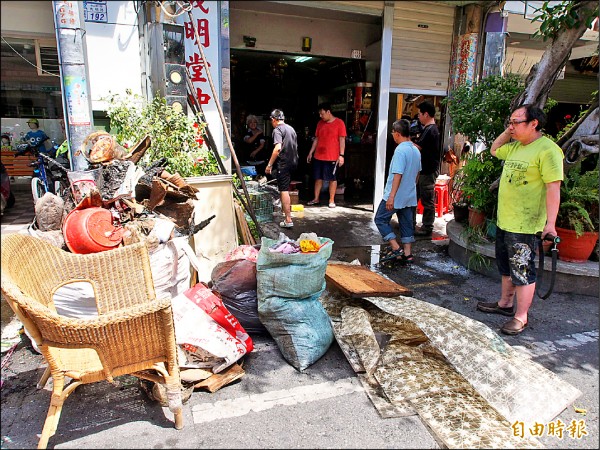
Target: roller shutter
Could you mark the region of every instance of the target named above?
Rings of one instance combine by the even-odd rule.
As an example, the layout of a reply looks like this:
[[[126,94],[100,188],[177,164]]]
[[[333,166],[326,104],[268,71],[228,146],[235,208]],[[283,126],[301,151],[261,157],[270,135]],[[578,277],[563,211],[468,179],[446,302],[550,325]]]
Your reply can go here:
[[[589,104],[592,96],[592,92],[598,89],[598,81],[597,77],[577,74],[567,74],[564,79],[558,80],[557,79],[548,96],[562,103]]]
[[[274,3],[290,4],[290,5],[324,9],[336,11],[340,11],[377,16],[381,16],[383,12],[384,1],[317,1],[312,0],[310,1],[278,1]]]
[[[403,1],[395,2],[394,13],[394,21],[392,37],[392,55],[390,88],[396,92],[419,93],[435,93],[440,96],[447,93],[449,76],[454,19],[456,7],[437,3],[425,2]]]

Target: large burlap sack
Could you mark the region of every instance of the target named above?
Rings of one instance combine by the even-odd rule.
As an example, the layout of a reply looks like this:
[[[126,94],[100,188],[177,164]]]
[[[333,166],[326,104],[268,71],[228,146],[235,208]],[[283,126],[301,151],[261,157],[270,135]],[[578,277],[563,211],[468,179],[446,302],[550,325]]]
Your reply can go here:
[[[327,314],[318,300],[325,287],[325,273],[328,259],[331,255],[333,242],[326,238],[320,238],[321,246],[318,252],[285,254],[270,251],[269,247],[278,241],[263,237],[257,263],[258,314],[261,322],[272,336],[285,359],[299,371],[304,370],[325,354],[333,341],[333,331]]]

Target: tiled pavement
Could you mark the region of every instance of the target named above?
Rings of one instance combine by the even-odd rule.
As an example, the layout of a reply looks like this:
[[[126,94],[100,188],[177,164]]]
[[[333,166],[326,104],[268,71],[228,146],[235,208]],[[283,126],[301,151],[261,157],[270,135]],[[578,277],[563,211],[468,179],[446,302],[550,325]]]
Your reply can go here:
[[[11,208],[5,210],[1,217],[1,234],[5,234],[26,231],[28,227],[33,221],[35,214],[33,205],[33,201],[30,189],[30,178],[20,177],[11,182],[11,188],[16,197],[15,205]]]

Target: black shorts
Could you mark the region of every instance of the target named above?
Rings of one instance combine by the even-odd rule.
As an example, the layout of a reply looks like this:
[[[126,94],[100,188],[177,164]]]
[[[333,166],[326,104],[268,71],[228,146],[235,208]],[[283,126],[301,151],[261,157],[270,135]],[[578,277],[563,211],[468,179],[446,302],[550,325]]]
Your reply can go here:
[[[333,181],[337,181],[336,174],[334,173],[334,169],[337,168],[336,163],[338,161],[328,161],[313,159],[313,175],[315,180]]]
[[[296,167],[292,167],[288,165],[280,166],[272,169],[272,176],[277,179],[277,184],[279,192],[288,191],[290,185],[292,172],[294,171]]]
[[[510,276],[513,284],[518,286],[527,285],[534,283],[537,275],[535,263],[536,253],[539,238],[535,235],[508,232],[497,228],[496,235],[495,251],[497,267],[502,276]]]

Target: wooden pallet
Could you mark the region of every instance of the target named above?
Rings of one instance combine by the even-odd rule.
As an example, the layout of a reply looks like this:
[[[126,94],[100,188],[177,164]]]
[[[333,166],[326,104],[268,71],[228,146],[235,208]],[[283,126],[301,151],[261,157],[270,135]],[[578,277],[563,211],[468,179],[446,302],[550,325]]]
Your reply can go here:
[[[14,151],[10,150],[1,150],[0,154],[1,160],[7,170],[8,176],[33,176],[33,168],[29,165],[36,160],[35,156],[30,155],[16,156]]]
[[[399,295],[408,296],[412,296],[412,291],[405,287],[385,278],[378,274],[373,272],[364,266],[331,263],[327,265],[326,274],[326,279],[329,283],[338,288],[348,295],[353,298],[372,297],[394,297]]]

